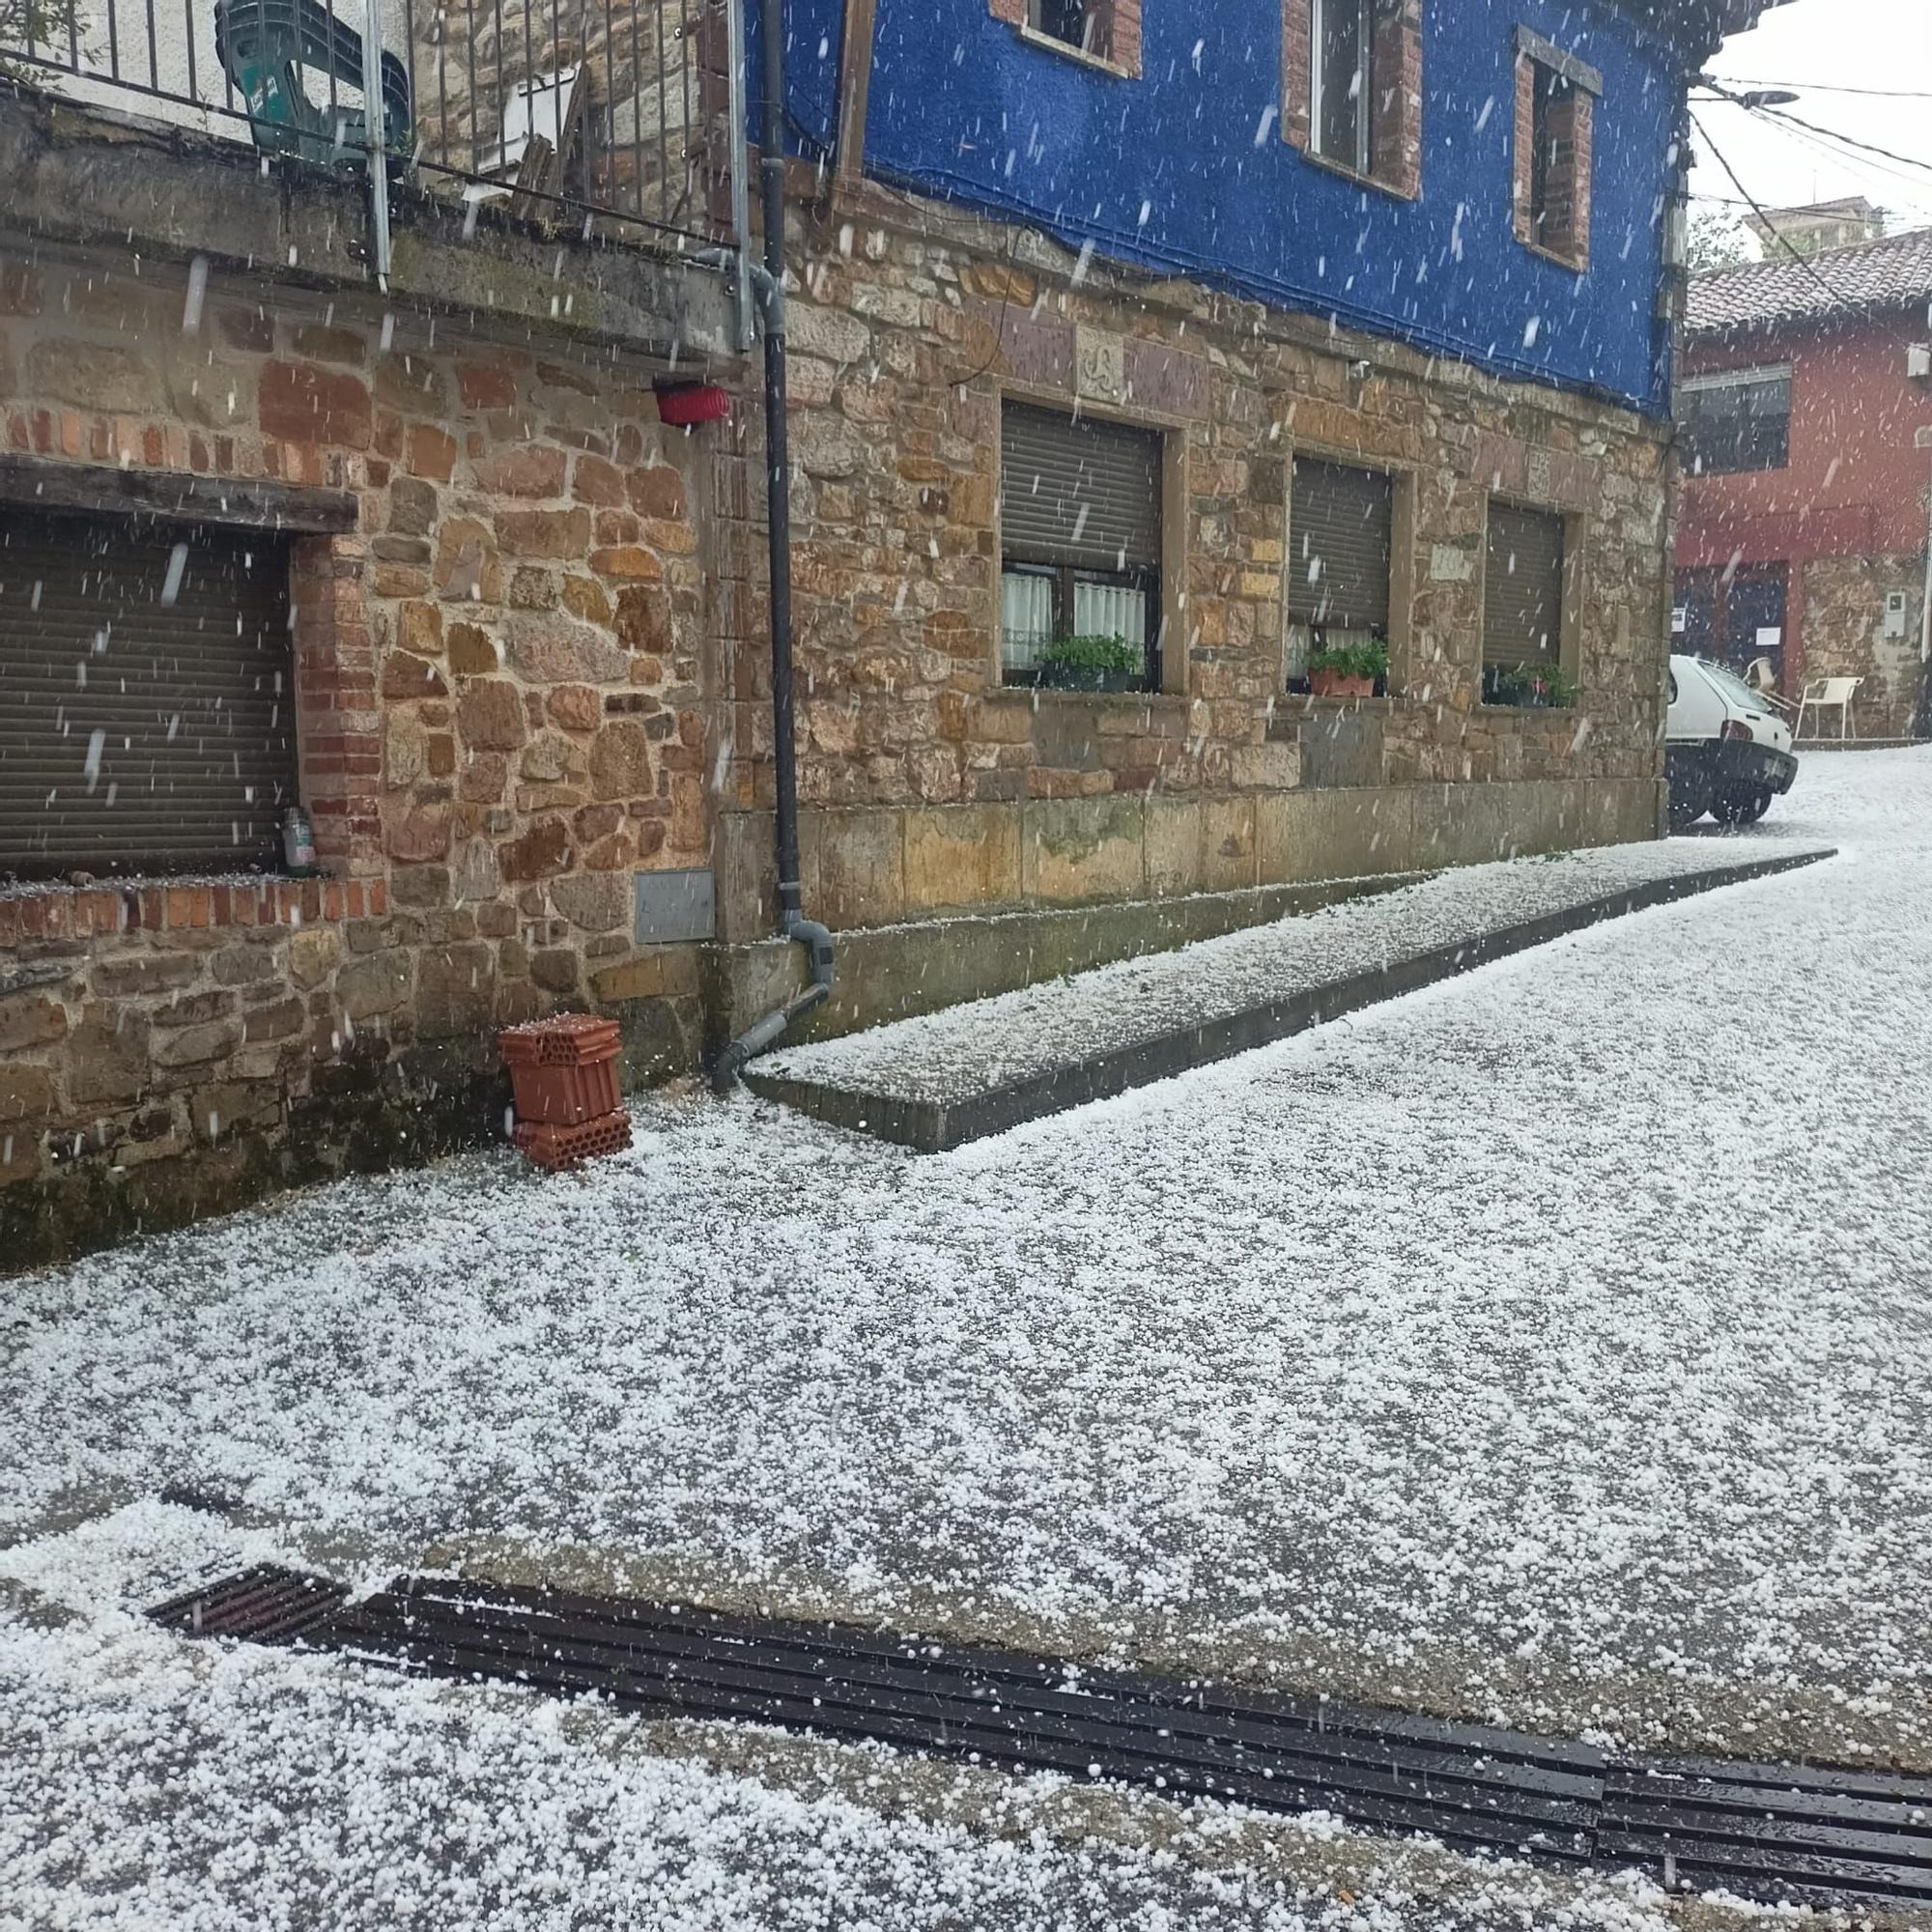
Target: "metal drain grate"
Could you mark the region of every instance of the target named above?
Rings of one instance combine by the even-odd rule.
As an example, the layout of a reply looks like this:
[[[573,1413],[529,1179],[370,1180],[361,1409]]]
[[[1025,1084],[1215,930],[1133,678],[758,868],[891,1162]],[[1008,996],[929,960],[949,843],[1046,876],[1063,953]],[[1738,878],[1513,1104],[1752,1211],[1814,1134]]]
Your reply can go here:
[[[259,1566],[240,1575],[185,1593],[149,1611],[153,1620],[189,1635],[223,1635],[262,1642],[281,1642],[311,1634],[347,1600],[347,1588],[322,1578],[273,1566]]]
[[[1283,1701],[1103,1673],[1086,1673],[1036,1657],[884,1638],[853,1628],[742,1619],[536,1591],[420,1581],[352,1605],[330,1622],[328,1641],[433,1675],[508,1678],[553,1691],[593,1690],[630,1705],[875,1740],[1003,1765],[1113,1778],[1183,1795],[1207,1795],[1285,1810],[1325,1809],[1375,1830],[1428,1833],[1469,1849],[1533,1850],[1579,1861],[1587,1856],[1587,1827],[1601,1797],[1602,1759],[1573,1747]]]
[[[1856,1897],[1932,1901],[1932,1781],[1700,1760],[1616,1763],[1586,1746],[1395,1713],[1281,1697],[1241,1688],[1095,1670],[1014,1652],[934,1643],[844,1626],[760,1619],[508,1586],[414,1579],[351,1605],[338,1585],[265,1569],[167,1604],[153,1614],[177,1630],[313,1643],[419,1675],[513,1683],[560,1695],[593,1691],[628,1706],[695,1717],[757,1721],[1011,1767],[1119,1780],[1179,1797],[1208,1796],[1283,1812],[1321,1810],[1382,1834],[1426,1834],[1463,1850],[1517,1854],[1569,1865],[1637,1866],[1673,1887],[1719,1888],[1772,1901]]]
[[[1614,1767],[1608,1776],[1598,1837],[1600,1861],[1634,1864],[1700,1889],[1723,1888],[1748,1896],[1855,1895],[1932,1900],[1932,1779],[1715,1760],[1686,1759]]]

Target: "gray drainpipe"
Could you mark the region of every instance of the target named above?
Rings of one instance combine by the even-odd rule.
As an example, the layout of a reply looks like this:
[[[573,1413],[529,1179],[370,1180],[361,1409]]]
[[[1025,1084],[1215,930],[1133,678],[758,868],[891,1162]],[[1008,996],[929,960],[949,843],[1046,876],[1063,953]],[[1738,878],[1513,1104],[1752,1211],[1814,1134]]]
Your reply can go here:
[[[764,93],[760,161],[764,265],[751,268],[763,317],[769,579],[776,792],[776,849],[780,928],[785,937],[807,947],[811,984],[789,1003],[767,1013],[727,1046],[713,1070],[714,1089],[728,1094],[745,1065],[775,1042],[792,1024],[830,997],[834,974],[833,937],[827,927],[803,916],[797,809],[794,686],[792,662],[789,473],[786,400],[784,270],[784,81],[782,0],[762,0],[761,31]]]

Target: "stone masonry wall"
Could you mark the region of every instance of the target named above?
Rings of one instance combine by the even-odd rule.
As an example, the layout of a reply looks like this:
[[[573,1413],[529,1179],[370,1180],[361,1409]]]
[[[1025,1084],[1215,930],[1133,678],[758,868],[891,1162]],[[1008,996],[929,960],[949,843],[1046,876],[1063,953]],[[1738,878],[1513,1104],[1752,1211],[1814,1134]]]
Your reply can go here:
[[[793,218],[790,330],[800,779],[807,901],[836,925],[872,924],[949,912],[1227,889],[1656,832],[1665,623],[1665,447],[1661,430],[1619,408],[1514,383],[1181,284],[1119,276],[1052,243],[868,185],[835,208],[802,207]],[[1001,688],[998,665],[998,451],[1002,394],[1145,422],[1167,432],[1179,565],[1160,694],[1094,698]],[[1296,449],[1390,468],[1403,481],[1390,697],[1337,705],[1284,695],[1289,466]],[[1485,520],[1492,491],[1572,515],[1582,549],[1573,581],[1575,665],[1585,694],[1575,711],[1492,709],[1479,697]],[[754,938],[769,914],[769,719],[757,498],[758,424],[745,412],[735,479],[721,475],[720,499],[744,562],[720,601],[732,705],[722,893],[729,938]],[[1373,829],[1342,837],[1329,792],[1350,790],[1358,827],[1373,793]]]
[[[81,464],[343,490],[360,506],[355,534],[297,538],[290,569],[302,780],[330,883],[0,888],[0,1249],[57,1244],[72,1212],[170,1219],[176,1194],[214,1202],[263,1165],[303,1173],[376,1131],[351,1102],[376,1096],[415,1146],[494,1123],[492,1030],[561,1005],[594,1004],[628,1016],[632,1072],[691,1065],[698,1049],[696,948],[637,948],[631,938],[633,872],[709,864],[704,567],[693,513],[710,485],[701,438],[661,425],[648,368],[564,343],[505,345],[438,322],[265,282],[211,286],[192,330],[180,270],[130,272],[117,254],[112,270],[82,260],[11,261],[0,274],[0,450],[29,466]]]
[[[1804,681],[1855,675],[1864,680],[1854,703],[1855,727],[1861,736],[1905,738],[1914,735],[1925,670],[1918,658],[1925,562],[1921,556],[1815,557],[1803,566],[1803,615]],[[1907,598],[1906,635],[1892,639],[1883,636],[1886,595],[1902,591]],[[1835,713],[1825,713],[1821,724],[1807,715],[1806,729],[1835,736],[1839,722]]]

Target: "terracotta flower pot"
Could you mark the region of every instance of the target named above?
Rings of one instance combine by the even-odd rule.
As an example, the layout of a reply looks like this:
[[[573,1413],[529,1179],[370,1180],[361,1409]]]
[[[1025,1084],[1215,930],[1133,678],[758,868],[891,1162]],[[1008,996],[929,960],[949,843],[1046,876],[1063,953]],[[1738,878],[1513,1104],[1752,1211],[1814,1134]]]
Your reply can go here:
[[[1312,696],[1323,697],[1366,697],[1374,696],[1375,681],[1373,677],[1354,676],[1333,669],[1314,669],[1309,672],[1310,692]]]
[[[616,1112],[620,1105],[615,1064],[620,1043],[616,1021],[585,1014],[565,1014],[502,1030],[497,1046],[511,1074],[518,1122],[534,1125],[571,1127]]]

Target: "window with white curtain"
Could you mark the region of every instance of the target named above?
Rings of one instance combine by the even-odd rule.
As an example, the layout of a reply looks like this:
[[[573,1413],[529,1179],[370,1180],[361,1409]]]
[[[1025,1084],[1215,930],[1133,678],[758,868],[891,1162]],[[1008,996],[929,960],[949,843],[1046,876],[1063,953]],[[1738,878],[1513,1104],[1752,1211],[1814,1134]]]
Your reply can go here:
[[[1002,409],[1002,662],[1007,682],[1028,685],[1041,681],[1042,655],[1053,642],[1073,638],[1116,638],[1140,654],[1143,688],[1159,689],[1158,639],[1162,434],[1009,401]]]

